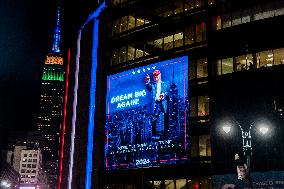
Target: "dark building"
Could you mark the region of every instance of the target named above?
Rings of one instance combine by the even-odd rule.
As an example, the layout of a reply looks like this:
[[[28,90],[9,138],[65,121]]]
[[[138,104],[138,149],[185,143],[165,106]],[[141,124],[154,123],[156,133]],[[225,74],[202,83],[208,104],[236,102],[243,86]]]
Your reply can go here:
[[[54,32],[54,38],[52,50],[46,57],[43,69],[40,92],[40,102],[38,114],[37,125],[37,129],[43,136],[40,142],[41,147],[43,152],[43,163],[48,176],[50,181],[50,185],[55,188],[57,184],[58,170],[60,138],[63,116],[63,108],[64,86],[65,69],[63,63],[63,57],[60,50],[60,17],[60,8],[58,8],[57,21],[56,26]]]
[[[233,184],[242,188],[247,187],[249,183],[237,179],[237,168],[234,161],[234,154],[243,154],[241,129],[251,140],[243,146],[250,149],[250,167],[254,188],[261,187],[261,183],[270,183],[274,187],[283,187],[284,172],[283,119],[282,108],[284,104],[282,91],[284,51],[283,29],[279,26],[284,22],[284,2],[280,0],[256,0],[250,1],[228,0],[112,0],[101,13],[97,9],[78,30],[77,46],[72,48],[70,62],[69,92],[67,120],[66,143],[64,165],[70,165],[63,168],[62,188],[178,188],[221,188],[227,184]],[[167,92],[162,92],[163,84],[158,84],[155,89],[160,96],[155,98],[155,103],[151,102],[150,92],[145,89],[145,73],[151,74],[157,70],[161,71],[162,81],[169,83]],[[227,121],[232,123],[230,128],[233,134],[225,135],[222,124]],[[261,132],[268,131],[268,135],[260,136],[257,123],[261,120],[267,125],[262,127]],[[167,99],[167,107],[162,103]],[[95,40],[98,33],[99,41]],[[100,24],[97,31],[98,20]]]

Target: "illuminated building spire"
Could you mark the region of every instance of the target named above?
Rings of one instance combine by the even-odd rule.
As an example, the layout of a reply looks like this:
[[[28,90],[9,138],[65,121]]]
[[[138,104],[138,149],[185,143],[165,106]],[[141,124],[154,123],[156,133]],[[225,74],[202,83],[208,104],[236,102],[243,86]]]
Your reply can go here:
[[[60,52],[59,45],[60,47],[60,31],[61,33],[60,28],[60,6],[58,6],[57,13],[57,19],[56,26],[54,32],[54,39],[53,43],[52,52],[56,53]]]

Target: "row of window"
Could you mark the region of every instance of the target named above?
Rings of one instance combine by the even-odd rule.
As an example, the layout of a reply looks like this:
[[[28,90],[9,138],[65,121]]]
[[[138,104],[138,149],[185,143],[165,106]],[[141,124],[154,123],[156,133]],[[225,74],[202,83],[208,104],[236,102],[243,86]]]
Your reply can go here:
[[[35,164],[22,164],[22,167],[25,168],[36,168],[37,165]]]
[[[134,44],[127,45],[120,48],[114,49],[112,52],[112,56],[111,60],[113,65],[136,59],[150,55],[160,54],[164,51],[179,47],[196,43],[201,42],[206,40],[206,23],[202,22],[196,25],[182,29],[181,29],[173,33],[168,33],[151,40],[144,42],[138,42]]]
[[[195,189],[199,188],[206,189],[211,189],[212,187],[212,181],[210,177],[203,177],[199,178],[192,178],[184,179],[166,180],[168,179],[162,180],[149,180],[144,182],[146,183],[137,183],[137,181],[133,181],[132,180],[133,184],[129,183],[109,184],[108,184],[106,188],[111,189],[125,189],[140,188],[141,185],[145,186],[142,188],[156,189],[160,188],[169,189]],[[111,182],[106,182],[109,183]]]
[[[110,24],[111,30],[111,36],[115,35],[120,33],[152,22],[156,20],[160,20],[165,17],[169,17],[173,15],[175,15],[181,12],[186,11],[193,10],[191,9],[202,7],[206,4],[204,0],[172,0],[170,1],[165,1],[161,4],[159,4],[155,6],[144,8],[142,8],[134,12],[127,15],[121,17],[115,20]],[[213,5],[214,1],[215,0],[209,0],[208,3]]]
[[[25,169],[21,169],[21,173],[36,173],[36,170]],[[35,167],[34,166],[34,168],[35,168]]]
[[[280,0],[276,1],[271,1],[273,2],[268,1],[254,5],[253,7],[250,7],[231,12],[226,13],[221,15],[222,16],[217,16],[213,18],[213,30],[218,30],[229,27],[249,22],[257,20],[259,20],[271,17],[282,15],[284,14],[284,2],[283,0]]]
[[[37,162],[37,159],[27,159],[23,158],[22,162]]]
[[[37,157],[37,154],[24,154],[24,157]]]
[[[233,57],[222,59],[215,62],[217,69],[217,75],[220,75],[234,72],[241,71],[250,70],[262,67],[271,67],[269,66],[284,64],[284,48],[280,48],[282,49],[276,49],[249,54]]]

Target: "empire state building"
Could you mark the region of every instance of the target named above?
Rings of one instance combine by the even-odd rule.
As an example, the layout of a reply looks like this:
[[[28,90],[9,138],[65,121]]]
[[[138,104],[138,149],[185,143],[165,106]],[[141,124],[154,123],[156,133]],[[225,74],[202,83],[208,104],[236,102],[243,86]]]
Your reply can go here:
[[[60,137],[63,113],[64,84],[64,75],[65,73],[63,63],[63,57],[60,50],[60,8],[58,7],[57,17],[57,21],[54,33],[53,47],[50,53],[46,57],[43,69],[42,80],[41,78],[40,101],[37,123],[37,130],[42,134],[41,146],[43,153],[43,162],[45,170],[46,170],[50,185],[50,188],[55,188],[57,180],[58,174],[59,148],[60,150]]]

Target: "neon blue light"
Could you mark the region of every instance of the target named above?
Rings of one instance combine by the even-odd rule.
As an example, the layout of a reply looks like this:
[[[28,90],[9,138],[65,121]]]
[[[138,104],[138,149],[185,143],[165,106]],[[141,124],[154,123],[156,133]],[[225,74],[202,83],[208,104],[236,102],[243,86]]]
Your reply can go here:
[[[86,170],[85,185],[85,189],[90,189],[91,187],[91,180],[93,152],[93,144],[94,126],[95,106],[96,83],[96,81],[97,61],[98,39],[99,32],[98,34],[99,25],[99,21],[98,17],[105,7],[105,2],[103,2],[97,10],[91,15],[87,21],[83,26],[87,24],[90,20],[94,19],[94,28],[93,39],[92,60],[91,80],[90,95],[89,115],[88,130],[88,136],[87,155]]]
[[[55,27],[54,34],[54,38],[52,51],[54,52],[58,52],[56,53],[60,52],[60,48],[59,50],[60,44],[60,31],[61,33],[60,28],[60,7],[58,7],[57,18],[56,29]]]

